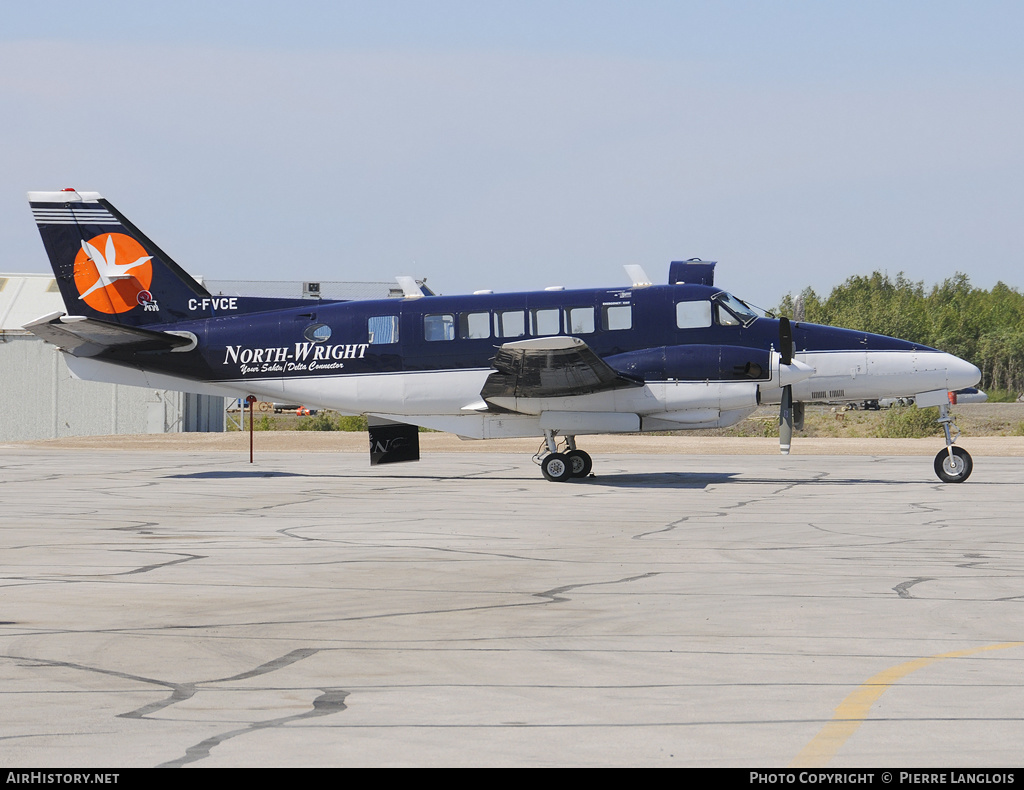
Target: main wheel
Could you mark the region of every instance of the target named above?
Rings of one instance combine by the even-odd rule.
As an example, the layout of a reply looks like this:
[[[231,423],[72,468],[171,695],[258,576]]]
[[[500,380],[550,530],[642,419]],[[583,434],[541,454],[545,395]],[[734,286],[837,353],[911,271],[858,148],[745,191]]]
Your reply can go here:
[[[546,456],[541,462],[542,473],[547,480],[554,482],[563,482],[569,480],[572,475],[572,467],[566,456],[559,453],[553,453]]]
[[[582,478],[587,476],[591,472],[593,464],[592,460],[588,453],[579,449],[570,451],[565,455],[571,468],[571,476],[575,478]]]
[[[955,483],[964,482],[971,474],[973,467],[972,459],[969,453],[961,447],[953,446],[952,451],[953,455],[951,459],[948,449],[943,449],[937,454],[934,461],[934,468],[937,475],[942,482]]]

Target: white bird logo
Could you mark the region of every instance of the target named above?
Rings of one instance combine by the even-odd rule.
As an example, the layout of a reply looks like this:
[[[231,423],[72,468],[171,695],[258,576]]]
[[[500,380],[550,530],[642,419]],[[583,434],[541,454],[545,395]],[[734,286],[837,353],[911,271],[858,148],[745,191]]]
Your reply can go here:
[[[79,296],[80,300],[97,290],[110,286],[116,281],[131,277],[130,270],[151,260],[152,256],[144,256],[131,263],[118,265],[116,261],[116,250],[112,233],[108,234],[105,249],[105,255],[101,254],[98,249],[89,242],[83,240],[81,244],[86,256],[96,267],[98,278],[95,283]]]

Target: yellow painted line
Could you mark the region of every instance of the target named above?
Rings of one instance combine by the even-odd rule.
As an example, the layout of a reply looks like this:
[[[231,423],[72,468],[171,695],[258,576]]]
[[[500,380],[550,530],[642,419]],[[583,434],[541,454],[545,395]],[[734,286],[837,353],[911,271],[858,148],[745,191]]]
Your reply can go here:
[[[920,658],[894,666],[876,674],[846,697],[835,710],[832,719],[804,748],[790,764],[789,768],[812,767],[824,767],[836,754],[850,736],[856,731],[867,717],[872,706],[891,685],[913,672],[943,659],[963,657],[987,651],[1023,646],[1024,642],[1008,642]]]

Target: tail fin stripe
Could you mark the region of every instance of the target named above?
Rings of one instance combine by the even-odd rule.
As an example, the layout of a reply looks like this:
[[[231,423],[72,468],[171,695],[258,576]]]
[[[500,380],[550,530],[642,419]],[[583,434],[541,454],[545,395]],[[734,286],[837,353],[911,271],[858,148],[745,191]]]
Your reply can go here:
[[[105,209],[51,208],[32,208],[33,216],[37,224],[76,224],[83,223],[101,225],[121,225],[119,221]]]

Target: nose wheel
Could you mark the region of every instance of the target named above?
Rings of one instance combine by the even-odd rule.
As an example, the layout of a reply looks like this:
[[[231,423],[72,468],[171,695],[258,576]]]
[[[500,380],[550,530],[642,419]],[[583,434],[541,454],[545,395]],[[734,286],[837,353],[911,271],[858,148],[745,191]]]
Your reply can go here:
[[[939,479],[947,483],[961,483],[968,479],[973,469],[973,462],[969,453],[964,449],[953,444],[959,436],[959,432],[949,413],[949,405],[939,405],[940,415],[938,422],[943,426],[946,440],[946,447],[937,454],[934,460],[934,470]]]
[[[964,482],[971,474],[973,467],[973,462],[969,453],[961,447],[952,446],[940,451],[936,456],[934,462],[934,470],[941,481],[948,483],[957,483]]]

